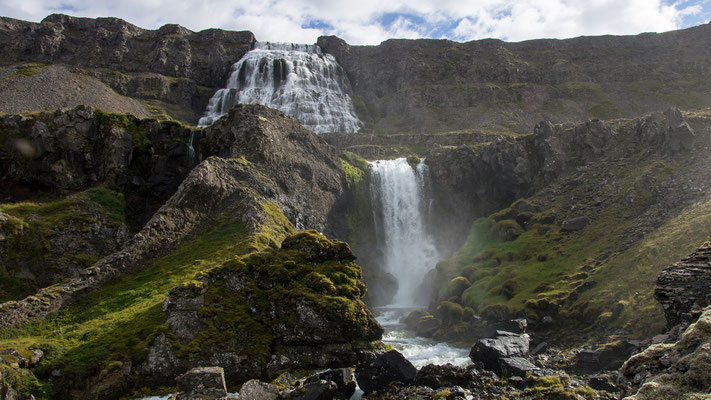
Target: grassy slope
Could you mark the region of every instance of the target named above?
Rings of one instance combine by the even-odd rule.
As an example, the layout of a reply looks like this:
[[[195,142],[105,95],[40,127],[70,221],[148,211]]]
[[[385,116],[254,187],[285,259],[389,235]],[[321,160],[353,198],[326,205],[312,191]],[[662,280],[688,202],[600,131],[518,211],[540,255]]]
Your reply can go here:
[[[279,242],[294,229],[275,204],[268,203],[264,206],[271,218],[270,223],[264,226],[259,234],[247,235],[242,223],[235,220],[223,219],[210,228],[184,244],[175,252],[134,269],[44,320],[31,322],[16,328],[0,330],[0,348],[13,348],[25,352],[34,348],[42,348],[47,354],[37,371],[38,377],[47,378],[52,370],[62,369],[62,376],[54,381],[58,384],[75,381],[81,382],[118,362],[133,361],[133,365],[145,358],[148,344],[154,336],[167,330],[161,306],[171,288],[191,280],[198,274],[205,273],[234,257],[244,255],[264,248],[273,242]],[[51,391],[52,387],[46,386],[43,390]]]
[[[523,310],[529,315],[565,317],[581,323],[580,328],[591,333],[609,331],[620,328],[637,337],[647,337],[663,328],[663,313],[652,295],[655,279],[661,269],[683,257],[707,239],[711,233],[711,195],[699,198],[683,207],[666,210],[660,205],[662,187],[673,187],[678,191],[689,191],[681,182],[684,176],[697,174],[706,167],[685,157],[656,159],[634,158],[628,162],[618,165],[613,162],[605,167],[610,174],[604,184],[592,178],[588,188],[598,186],[593,192],[573,189],[578,183],[569,179],[560,191],[544,191],[528,199],[539,211],[527,216],[530,220],[520,236],[512,241],[500,241],[496,234],[501,225],[516,224],[510,217],[515,206],[474,222],[470,236],[456,254],[438,265],[441,277],[446,277],[438,286],[441,300],[447,300],[448,280],[460,276],[467,278],[471,284],[456,301],[478,313],[490,313],[501,316],[512,315]],[[577,213],[590,215],[591,221],[583,230],[576,232],[561,232],[559,226],[562,219],[576,215],[567,210],[581,208]],[[545,216],[551,214],[559,216],[557,222],[545,221]],[[659,219],[662,212],[669,212],[669,216]],[[602,200],[602,205],[590,206],[598,201]]]
[[[22,298],[33,293],[38,289],[33,282],[15,277],[12,265],[18,264],[25,265],[30,264],[50,268],[55,261],[73,263],[85,268],[94,263],[102,255],[77,253],[71,254],[58,254],[51,243],[52,237],[68,232],[82,232],[91,231],[92,225],[100,221],[106,224],[116,226],[125,224],[125,202],[122,194],[113,191],[104,187],[95,187],[60,200],[45,202],[27,202],[0,204],[0,211],[16,218],[13,222],[17,225],[15,232],[7,237],[5,244],[6,253],[5,258],[11,265],[0,265],[0,301]]]

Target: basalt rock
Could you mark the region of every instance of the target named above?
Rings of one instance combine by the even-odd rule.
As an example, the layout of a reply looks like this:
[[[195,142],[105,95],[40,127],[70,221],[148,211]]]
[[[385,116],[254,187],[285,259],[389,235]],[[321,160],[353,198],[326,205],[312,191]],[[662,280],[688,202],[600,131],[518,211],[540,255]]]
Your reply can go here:
[[[393,382],[410,383],[416,378],[417,370],[403,355],[395,350],[392,350],[378,356],[378,357],[367,363],[359,365],[356,369],[355,374],[358,384],[365,393],[384,390]]]
[[[657,278],[657,284],[654,294],[656,299],[663,306],[668,328],[682,323],[687,324],[695,320],[706,306],[711,305],[711,244],[707,243],[680,261],[664,269]]]
[[[527,334],[519,335],[507,332],[500,332],[496,338],[480,339],[472,348],[469,356],[474,363],[481,362],[486,370],[501,373],[500,359],[512,357],[528,357],[530,340]]]
[[[227,394],[223,369],[218,367],[202,367],[192,369],[176,378],[176,382],[181,393],[176,398],[176,400],[196,400],[225,398]]]

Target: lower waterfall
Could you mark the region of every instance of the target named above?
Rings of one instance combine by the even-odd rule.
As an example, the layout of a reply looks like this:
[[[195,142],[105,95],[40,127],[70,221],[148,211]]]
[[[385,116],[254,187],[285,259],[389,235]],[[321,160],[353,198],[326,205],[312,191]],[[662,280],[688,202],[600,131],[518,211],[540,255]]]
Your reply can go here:
[[[432,238],[426,231],[425,218],[428,206],[424,200],[424,185],[427,168],[422,160],[414,169],[404,157],[393,160],[379,160],[371,163],[371,194],[373,202],[376,233],[384,255],[384,269],[396,277],[399,287],[394,299],[395,305],[407,307],[408,306],[427,305],[429,293],[422,293],[420,288],[424,277],[440,258]]]

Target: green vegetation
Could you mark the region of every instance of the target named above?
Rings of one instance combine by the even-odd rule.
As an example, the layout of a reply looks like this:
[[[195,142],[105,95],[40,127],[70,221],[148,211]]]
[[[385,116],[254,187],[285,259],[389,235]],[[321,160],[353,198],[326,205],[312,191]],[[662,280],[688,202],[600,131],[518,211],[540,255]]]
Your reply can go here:
[[[468,239],[452,257],[439,263],[436,285],[440,302],[455,302],[480,314],[502,317],[510,316],[522,311],[529,315],[541,317],[547,315],[559,316],[580,322],[580,329],[594,333],[622,328],[635,337],[647,337],[659,331],[663,325],[662,313],[652,295],[655,280],[660,269],[686,255],[708,238],[711,221],[711,197],[693,204],[653,229],[644,227],[646,213],[658,213],[657,188],[675,181],[682,174],[688,174],[692,164],[685,159],[646,159],[633,157],[634,168],[627,168],[627,164],[609,165],[609,170],[614,176],[615,185],[596,189],[596,196],[608,199],[595,211],[584,211],[591,221],[582,230],[566,232],[559,228],[564,220],[581,214],[564,212],[573,204],[589,208],[586,201],[574,203],[568,197],[579,196],[573,192],[557,198],[549,198],[539,195],[525,201],[519,200],[508,208],[474,222]],[[467,280],[471,284],[459,293]]]
[[[42,63],[27,63],[17,67],[15,72],[12,76],[25,76],[29,77],[34,75],[43,69],[47,67],[47,65]]]
[[[269,216],[273,216],[260,232],[252,235],[247,234],[243,225],[239,220],[223,219],[218,221],[211,227],[183,244],[174,252],[135,268],[43,320],[30,322],[15,328],[0,331],[0,348],[11,348],[22,351],[37,348],[43,349],[47,354],[36,371],[38,377],[45,379],[49,377],[51,370],[62,369],[62,376],[53,380],[57,391],[65,390],[98,374],[112,363],[129,361],[136,365],[146,358],[148,344],[158,334],[168,332],[161,306],[170,289],[203,275],[232,258],[258,251],[273,243],[278,243],[294,229],[273,203],[265,203],[265,210]],[[67,395],[59,393],[57,398]]]
[[[0,300],[19,299],[35,292],[39,285],[50,285],[67,276],[68,272],[62,270],[66,264],[81,268],[88,267],[105,254],[77,252],[74,248],[84,249],[88,246],[76,246],[76,243],[64,243],[61,238],[70,234],[74,241],[81,236],[91,240],[91,235],[99,235],[94,231],[96,224],[118,228],[125,224],[125,202],[122,194],[113,191],[105,187],[95,187],[59,200],[46,203],[23,202],[19,203],[0,204],[0,211],[10,216],[5,225],[0,226],[0,230],[7,237],[2,245],[5,263],[0,266]],[[37,280],[30,278],[20,278],[15,275],[23,269],[38,276]]]

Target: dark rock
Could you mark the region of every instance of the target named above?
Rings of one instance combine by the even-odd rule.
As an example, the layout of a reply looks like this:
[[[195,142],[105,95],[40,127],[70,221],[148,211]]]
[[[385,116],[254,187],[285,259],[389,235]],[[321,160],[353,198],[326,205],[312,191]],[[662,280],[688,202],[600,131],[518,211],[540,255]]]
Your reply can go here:
[[[472,348],[469,355],[473,362],[481,362],[486,369],[498,373],[502,372],[499,363],[499,359],[511,357],[524,357],[528,356],[529,350],[529,339],[528,335],[518,335],[511,333],[506,333],[495,338],[483,339],[479,340]]]
[[[355,391],[357,385],[354,379],[353,369],[349,368],[342,368],[338,369],[331,369],[317,374],[310,377],[305,380],[305,385],[316,382],[326,381],[335,383],[337,390],[334,396],[347,399],[350,398]]]
[[[415,332],[418,336],[427,337],[432,337],[439,328],[440,328],[441,324],[440,320],[436,318],[428,312],[424,310],[414,310],[404,317],[401,321],[405,325],[408,330]]]
[[[417,371],[417,374],[414,382],[416,385],[425,386],[435,389],[452,386],[469,387],[476,384],[479,377],[479,373],[473,366],[461,367],[450,364],[440,365],[428,364]]]
[[[585,228],[589,222],[589,218],[586,216],[581,216],[573,218],[564,221],[561,225],[561,231],[568,232],[578,231]]]
[[[636,349],[635,345],[627,341],[620,341],[614,343],[608,344],[597,350],[579,350],[575,370],[584,373],[593,373],[606,370],[618,370]]]
[[[339,389],[335,382],[324,380],[307,380],[302,387],[292,391],[290,394],[290,399],[295,400],[333,400],[339,393]]]
[[[484,338],[489,338],[498,336],[498,331],[508,332],[513,333],[520,334],[525,333],[528,324],[526,318],[521,318],[519,319],[507,320],[494,323],[486,325],[482,331],[480,335]]]
[[[391,350],[379,356],[375,359],[367,363],[359,365],[355,371],[356,380],[360,388],[366,393],[382,390],[388,387],[391,382],[411,383],[415,378],[418,370],[400,353],[395,350]]]
[[[546,341],[538,343],[530,353],[531,355],[535,355],[544,352],[548,345]]]
[[[588,378],[588,386],[593,389],[601,391],[606,391],[612,393],[619,392],[620,390],[615,383],[614,377],[607,375],[596,375]]]
[[[219,367],[197,367],[175,378],[178,389],[181,393],[177,396],[176,400],[187,400],[210,399],[225,397],[227,396],[223,369]]]
[[[711,304],[711,244],[707,243],[680,261],[668,267],[664,268],[658,277],[654,295],[663,308],[667,323],[667,329],[682,323],[686,324],[698,318],[703,308]]]
[[[500,358],[498,361],[500,369],[502,375],[507,377],[512,376],[525,377],[528,372],[539,368],[525,358],[521,357],[506,357],[504,358]]]

